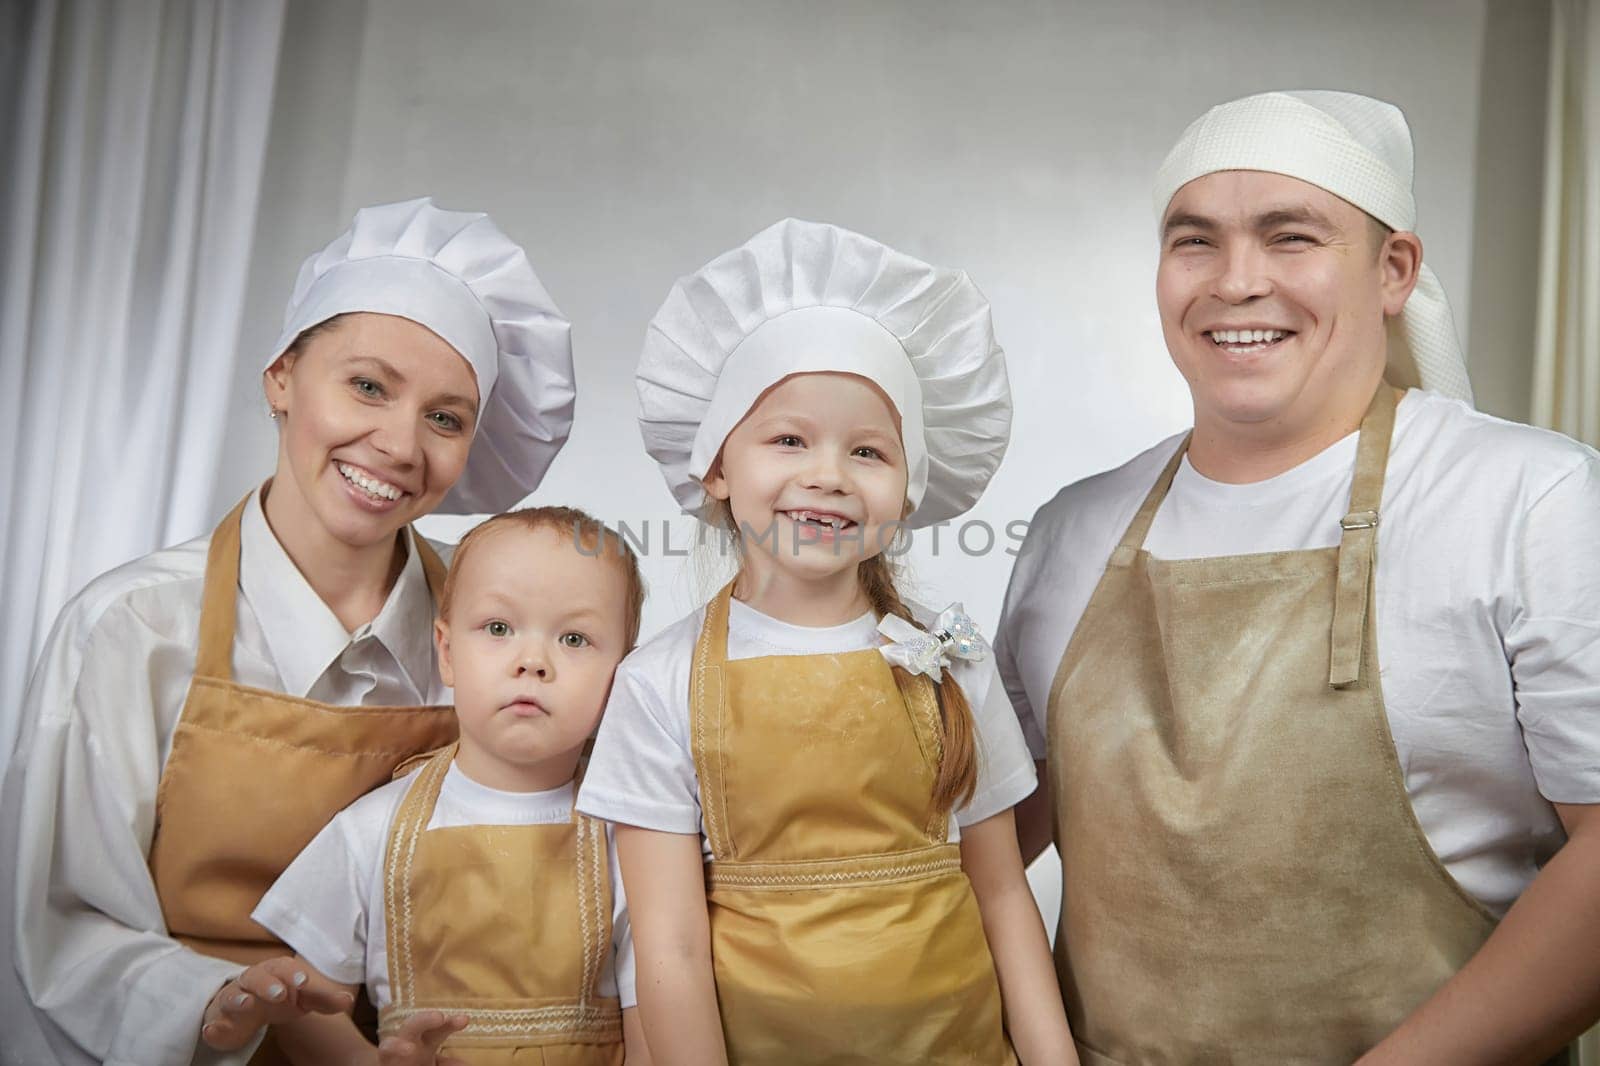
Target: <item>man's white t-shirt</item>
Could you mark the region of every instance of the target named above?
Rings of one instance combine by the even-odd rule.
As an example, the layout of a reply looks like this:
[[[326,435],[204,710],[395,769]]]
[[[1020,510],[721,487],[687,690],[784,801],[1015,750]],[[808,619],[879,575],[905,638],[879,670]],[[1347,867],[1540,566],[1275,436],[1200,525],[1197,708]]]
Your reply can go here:
[[[1399,404],[1380,513],[1375,614],[1382,693],[1413,810],[1431,845],[1455,880],[1497,914],[1506,910],[1566,838],[1551,803],[1600,803],[1600,454],[1563,436],[1486,416],[1457,401],[1414,389]],[[1116,469],[1066,487],[1036,514],[1015,566],[997,639],[1000,671],[1034,756],[1045,757],[1049,687],[1111,552],[1182,438],[1174,436]],[[1339,520],[1347,511],[1357,440],[1354,433],[1304,463],[1274,478],[1250,485],[1207,480],[1184,460],[1144,545],[1156,558],[1181,559],[1331,547],[1339,543]]]
[[[392,1001],[388,981],[386,924],[382,869],[391,825],[414,774],[386,784],[360,798],[335,817],[296,858],[263,897],[251,916],[325,975],[344,984],[364,983],[372,1003],[381,1010]],[[446,773],[428,829],[481,825],[524,825],[559,824],[570,820],[574,795],[573,784],[537,793],[512,793],[491,789],[470,779],[452,764]],[[613,905],[612,931],[614,951],[608,955],[598,984],[601,996],[617,994],[624,1009],[636,1006],[633,953],[620,869],[608,825],[608,855]]]
[[[577,803],[580,811],[609,821],[667,832],[701,834],[704,855],[709,858],[691,742],[689,694],[693,655],[704,619],[703,607],[672,625],[625,658],[618,669]],[[979,766],[976,790],[970,802],[952,815],[950,840],[959,839],[959,825],[971,825],[1010,808],[1034,790],[1037,774],[990,657],[982,661],[954,660],[950,671],[973,709]],[[728,651],[729,660],[775,655],[838,654],[882,646],[884,641],[872,612],[836,627],[793,626],[734,600],[730,601]],[[910,604],[917,619],[927,625],[935,614]]]

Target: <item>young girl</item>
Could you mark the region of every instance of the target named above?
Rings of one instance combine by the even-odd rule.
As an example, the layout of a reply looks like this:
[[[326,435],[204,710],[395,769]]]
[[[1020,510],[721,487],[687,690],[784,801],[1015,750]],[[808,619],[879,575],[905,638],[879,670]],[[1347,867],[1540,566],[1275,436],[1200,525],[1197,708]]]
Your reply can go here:
[[[787,220],[677,284],[650,327],[638,375],[644,437],[680,504],[733,534],[742,561],[737,578],[708,605],[641,648],[622,665],[578,807],[613,821],[632,906],[643,1025],[658,1063],[1013,1063],[1076,1062],[1044,932],[1018,853],[1010,808],[1035,788],[1033,769],[975,628],[956,605],[926,628],[898,594],[885,553],[899,528],[948,519],[970,508],[1000,461],[1008,435],[1010,403],[1002,356],[992,337],[987,303],[963,274],[940,271],[838,227]]]
[[[502,514],[476,527],[460,542],[446,579],[435,634],[441,673],[454,690],[460,741],[423,761],[419,771],[374,790],[337,815],[267,892],[252,916],[296,951],[297,957],[259,964],[220,992],[207,1016],[206,1043],[223,1050],[243,1042],[263,1021],[273,1020],[277,1042],[297,1064],[381,1061],[347,1014],[305,1014],[320,1007],[299,1000],[332,980],[350,993],[363,984],[379,1010],[384,1062],[432,1063],[436,1050],[474,1064],[523,1062],[529,1054],[575,1065],[621,1063],[625,1030],[629,1064],[647,1060],[634,1018],[632,963],[624,898],[603,824],[573,813],[574,776],[606,701],[615,666],[636,640],[644,592],[635,555],[589,516],[568,508],[538,508]],[[242,994],[257,1004],[253,1011],[222,1010]]]

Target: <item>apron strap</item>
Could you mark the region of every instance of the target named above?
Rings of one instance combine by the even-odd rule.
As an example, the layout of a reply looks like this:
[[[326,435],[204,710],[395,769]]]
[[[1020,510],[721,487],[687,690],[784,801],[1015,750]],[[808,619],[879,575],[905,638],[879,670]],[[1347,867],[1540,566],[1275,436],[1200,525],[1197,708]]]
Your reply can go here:
[[[430,544],[412,527],[408,527],[409,541],[420,558],[429,590],[436,610],[441,600],[446,571],[445,565]]]
[[[403,799],[390,828],[383,865],[385,914],[389,944],[387,967],[392,1003],[395,1008],[409,1007],[414,1000],[414,963],[411,946],[410,869],[419,839],[431,819],[444,779],[457,751],[457,744],[453,743],[434,754],[415,776]]]
[[[1394,390],[1384,382],[1377,390],[1361,425],[1349,504],[1349,513],[1340,520],[1341,532],[1332,628],[1329,684],[1333,687],[1345,687],[1359,682],[1371,599],[1380,508],[1397,403]]]
[[[1192,438],[1192,432],[1186,435],[1149,492],[1124,534],[1119,544],[1112,554],[1108,565],[1122,567],[1130,565],[1138,551],[1142,549],[1146,538],[1158,511],[1171,486]]]
[[[242,514],[250,498],[248,493],[223,519],[213,532],[208,550],[203,587],[194,676],[232,682],[231,657],[236,627],[236,604],[238,592]]]
[[[605,959],[612,945],[612,898],[605,824],[587,816],[579,816],[577,820],[575,855],[579,927],[582,937],[583,965],[579,1001],[584,1008],[600,998],[599,985]]]
[[[715,860],[724,861],[734,858],[734,849],[730,838],[720,746],[711,742],[721,731],[724,706],[723,668],[727,655],[729,607],[733,586],[731,581],[707,604],[705,617],[695,651],[690,682],[690,719],[691,745],[698,778],[708,844]]]

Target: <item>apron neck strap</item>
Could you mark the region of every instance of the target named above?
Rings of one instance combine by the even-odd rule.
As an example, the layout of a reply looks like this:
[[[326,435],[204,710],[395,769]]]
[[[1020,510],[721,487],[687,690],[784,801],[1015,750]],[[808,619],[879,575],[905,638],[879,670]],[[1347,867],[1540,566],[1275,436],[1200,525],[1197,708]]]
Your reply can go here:
[[[236,609],[240,568],[242,515],[251,498],[248,493],[223,519],[213,532],[208,551],[202,594],[202,605],[194,676],[232,682],[231,656],[236,632]],[[417,553],[436,609],[441,599],[446,567],[434,549],[408,526],[401,534]]]
[[[1370,610],[1380,508],[1397,405],[1395,391],[1386,383],[1380,383],[1361,425],[1347,514],[1340,521],[1341,528],[1330,652],[1330,687],[1346,687],[1356,684],[1361,678]]]
[[[250,499],[248,493],[224,518],[213,532],[208,551],[204,580],[194,676],[224,681],[232,681],[231,656],[236,626],[236,604],[239,575],[242,514]]]
[[[444,582],[446,574],[446,567],[437,553],[423,537],[417,534],[413,527],[408,527],[404,532],[405,540],[417,553],[420,559],[428,587],[436,610],[441,601]]]
[[[696,650],[696,663],[702,665],[720,665],[726,662],[727,656],[730,605],[734,584],[731,580],[707,604],[706,613]]]
[[[1192,439],[1192,430],[1180,444],[1147,495],[1125,532],[1112,558],[1113,564],[1126,566],[1143,546],[1158,511],[1171,486]]]

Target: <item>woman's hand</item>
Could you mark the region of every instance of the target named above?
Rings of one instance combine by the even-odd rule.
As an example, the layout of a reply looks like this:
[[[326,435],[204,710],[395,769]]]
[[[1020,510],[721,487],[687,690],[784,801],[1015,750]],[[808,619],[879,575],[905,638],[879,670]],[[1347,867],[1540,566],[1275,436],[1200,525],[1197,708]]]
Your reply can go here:
[[[448,1038],[466,1027],[469,1020],[465,1014],[449,1015],[437,1010],[427,1010],[408,1017],[395,1034],[382,1040],[378,1047],[378,1066],[467,1066],[462,1060],[450,1057],[439,1057],[439,1049]]]
[[[250,967],[242,974],[222,987],[212,998],[203,1017],[201,1033],[203,1042],[213,1050],[230,1051],[246,1046],[266,1025],[282,1024],[312,1012],[327,1014],[345,1013],[353,1007],[354,995],[296,958],[285,956],[267,960]]]

